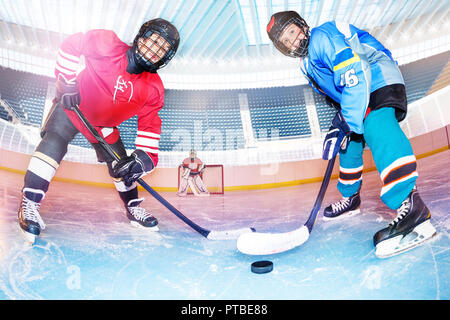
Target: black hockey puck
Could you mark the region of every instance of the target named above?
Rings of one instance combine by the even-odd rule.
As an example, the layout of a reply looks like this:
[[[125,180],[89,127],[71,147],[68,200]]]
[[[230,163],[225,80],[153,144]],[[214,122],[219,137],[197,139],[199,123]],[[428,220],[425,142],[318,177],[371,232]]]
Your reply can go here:
[[[251,266],[251,271],[254,273],[261,274],[271,272],[273,269],[273,264],[272,262],[267,260],[262,260],[264,261],[257,261],[252,263]]]

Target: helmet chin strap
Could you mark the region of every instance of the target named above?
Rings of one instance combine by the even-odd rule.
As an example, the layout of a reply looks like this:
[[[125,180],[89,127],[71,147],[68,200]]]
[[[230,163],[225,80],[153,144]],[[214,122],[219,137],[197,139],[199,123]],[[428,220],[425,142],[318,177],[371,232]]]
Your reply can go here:
[[[143,67],[139,65],[136,61],[135,56],[133,53],[134,47],[133,47],[128,50],[127,51],[126,53],[128,65],[126,71],[131,74],[139,74],[145,71]]]

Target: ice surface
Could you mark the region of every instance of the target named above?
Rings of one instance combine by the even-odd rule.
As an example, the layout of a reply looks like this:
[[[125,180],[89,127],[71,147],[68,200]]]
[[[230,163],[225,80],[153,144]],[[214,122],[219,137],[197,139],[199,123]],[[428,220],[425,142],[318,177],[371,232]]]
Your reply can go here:
[[[386,259],[375,258],[372,240],[373,234],[395,218],[396,214],[383,205],[379,197],[381,183],[377,171],[366,173],[363,177],[361,215],[337,221],[323,221],[320,215],[307,242],[295,249],[281,254],[262,256],[247,256],[236,250],[236,240],[211,241],[196,233],[143,190],[139,194],[147,199],[143,204],[160,220],[160,231],[155,233],[132,227],[128,222],[122,204],[114,189],[85,186],[53,181],[41,208],[41,214],[47,226],[35,246],[31,247],[24,242],[17,221],[17,212],[23,180],[23,175],[1,171],[0,202],[0,299],[288,299],[450,299],[450,249],[448,212],[450,205],[450,150],[418,161],[419,176],[417,186],[422,197],[431,210],[433,223],[439,233],[432,241],[401,255]],[[208,229],[219,230],[253,227],[258,231],[283,232],[297,228],[306,222],[321,183],[312,184],[266,190],[226,192],[224,196],[213,196],[201,199],[192,197],[180,198],[173,193],[160,194],[194,222]],[[270,273],[260,275],[250,272],[250,264],[257,260],[272,260],[275,269]],[[336,188],[337,180],[331,180],[323,205],[339,198]]]

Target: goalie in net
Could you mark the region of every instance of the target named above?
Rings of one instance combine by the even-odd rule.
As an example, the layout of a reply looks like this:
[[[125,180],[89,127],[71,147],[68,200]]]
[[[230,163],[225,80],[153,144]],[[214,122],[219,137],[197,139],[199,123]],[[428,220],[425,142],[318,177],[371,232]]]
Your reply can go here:
[[[177,194],[179,196],[186,196],[189,189],[190,188],[195,196],[209,196],[210,194],[207,188],[202,179],[202,174],[205,169],[204,163],[196,156],[196,151],[191,149],[189,158],[184,159],[181,165],[182,167],[182,172],[180,180],[179,187]]]

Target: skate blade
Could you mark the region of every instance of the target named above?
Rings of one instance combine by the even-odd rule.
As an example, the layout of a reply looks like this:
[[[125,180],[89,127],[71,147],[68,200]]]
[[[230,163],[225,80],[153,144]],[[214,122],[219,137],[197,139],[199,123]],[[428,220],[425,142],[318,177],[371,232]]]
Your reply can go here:
[[[405,236],[399,236],[380,242],[376,247],[375,255],[379,258],[388,258],[410,250],[416,247],[421,245],[427,241],[432,239],[437,233],[436,230],[431,223],[430,220],[428,220],[417,226],[414,230]]]
[[[322,218],[323,221],[334,221],[344,219],[358,215],[361,212],[359,208],[358,209],[350,211],[346,213],[345,213],[333,218],[324,216]]]
[[[157,225],[153,227],[146,227],[135,221],[130,221],[130,224],[135,227],[141,229],[153,232],[158,232],[159,230],[159,229],[158,225]]]
[[[23,237],[28,244],[32,246],[33,245],[35,244],[37,236],[24,230],[19,226],[19,228]]]

